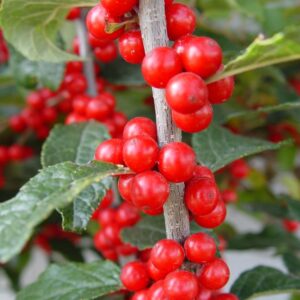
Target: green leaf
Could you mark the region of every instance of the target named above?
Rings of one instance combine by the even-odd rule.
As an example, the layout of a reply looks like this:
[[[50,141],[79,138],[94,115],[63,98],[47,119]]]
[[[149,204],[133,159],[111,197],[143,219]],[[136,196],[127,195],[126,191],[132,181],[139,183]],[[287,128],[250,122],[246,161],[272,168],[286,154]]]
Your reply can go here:
[[[300,278],[296,277],[292,275],[286,274],[274,268],[270,267],[263,266],[259,266],[252,269],[241,274],[241,276],[236,280],[231,289],[231,292],[238,296],[240,300],[244,300],[268,294],[268,295],[275,294],[280,294],[288,292],[300,290]]]
[[[278,33],[272,37],[267,39],[262,36],[257,37],[255,41],[239,56],[225,65],[224,70],[208,79],[207,82],[214,82],[226,77],[236,75],[248,71],[268,66],[300,59],[300,45],[299,28],[291,28],[286,31]]]
[[[30,285],[17,294],[17,300],[64,300],[85,299],[83,300],[95,299],[101,296],[109,294],[120,290],[122,286],[119,279],[120,270],[118,266],[109,261],[99,261],[88,264],[74,263],[69,263],[62,265],[52,265],[40,276],[36,282]]]
[[[46,61],[55,63],[72,60],[78,60],[79,57],[72,55],[57,47],[56,43],[58,32],[62,25],[69,10],[73,7],[78,7],[93,6],[97,4],[97,0],[33,0],[29,1],[17,0],[2,0],[2,9],[0,13],[1,24],[6,40],[10,43],[21,53],[28,59],[36,61]]]
[[[71,161],[80,164],[85,164],[92,160],[96,149],[99,144],[110,137],[104,126],[96,122],[84,123],[74,124],[66,126],[62,125],[57,125],[51,132],[43,147],[42,154],[42,163],[44,167],[67,161]],[[60,210],[63,217],[63,226],[65,230],[79,232],[85,230],[92,214],[99,204],[99,201],[105,196],[106,192],[110,187],[112,182],[111,178],[107,178],[99,183],[91,185],[78,196],[72,204]]]
[[[44,220],[51,214],[54,209],[62,208],[73,201],[85,190],[91,185],[101,181],[115,174],[126,173],[125,169],[119,168],[113,165],[97,162],[93,162],[87,165],[79,166],[70,162],[65,162],[44,169],[21,188],[20,192],[12,199],[0,205],[0,238],[1,242],[0,249],[0,261],[4,263],[20,252],[32,234],[34,227]]]
[[[283,257],[282,257],[286,267],[287,267],[289,272],[298,276],[300,275],[300,260],[298,256],[297,256],[293,253],[289,251],[285,253],[284,252]]]
[[[236,160],[240,158],[255,154],[269,150],[275,150],[286,144],[286,142],[278,143],[275,144],[262,140],[240,136],[232,133],[228,130],[214,124],[206,130],[198,134],[193,135],[192,142],[194,148],[196,152],[198,161],[202,164],[208,167],[214,171],[218,170]]]

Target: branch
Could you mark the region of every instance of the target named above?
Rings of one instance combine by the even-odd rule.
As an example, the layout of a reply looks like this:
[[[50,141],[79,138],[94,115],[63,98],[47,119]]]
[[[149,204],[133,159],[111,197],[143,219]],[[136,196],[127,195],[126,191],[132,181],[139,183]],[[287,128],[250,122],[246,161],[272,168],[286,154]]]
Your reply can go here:
[[[169,41],[167,35],[164,0],[139,0],[139,21],[146,53],[157,47],[164,46],[168,46]],[[190,232],[189,221],[189,216],[183,200],[184,192],[184,183],[180,184],[170,184],[170,195],[168,201],[164,207],[164,212],[167,238],[173,239],[178,241],[183,242]],[[165,90],[153,88],[152,91],[155,104],[156,120],[158,135],[158,139],[160,147],[171,142],[182,140],[181,132],[172,121],[171,112],[165,101]]]

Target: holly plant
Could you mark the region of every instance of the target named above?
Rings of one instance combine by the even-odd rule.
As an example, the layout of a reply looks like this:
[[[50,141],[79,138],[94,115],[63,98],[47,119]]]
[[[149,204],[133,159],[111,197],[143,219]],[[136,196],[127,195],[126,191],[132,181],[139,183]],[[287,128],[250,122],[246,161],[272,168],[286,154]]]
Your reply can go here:
[[[17,300],[78,300],[101,299],[162,300],[244,300],[264,295],[287,294],[294,300],[300,299],[300,222],[299,146],[300,142],[300,32],[300,3],[296,0],[208,1],[144,0],[2,0],[0,15],[0,236],[0,268],[2,276],[7,277]],[[283,262],[280,270],[267,265],[260,265],[235,275],[226,261],[227,250],[242,251],[268,249]],[[50,264],[35,281],[29,276],[30,284],[23,284],[24,272],[36,258],[36,250],[43,255]],[[260,225],[260,231],[241,230],[243,219],[251,218]]]

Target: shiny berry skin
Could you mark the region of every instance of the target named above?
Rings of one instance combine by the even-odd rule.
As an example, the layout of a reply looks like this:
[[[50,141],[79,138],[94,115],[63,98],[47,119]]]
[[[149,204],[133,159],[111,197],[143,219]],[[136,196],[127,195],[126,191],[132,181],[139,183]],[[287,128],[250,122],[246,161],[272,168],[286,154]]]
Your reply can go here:
[[[221,104],[225,102],[232,96],[234,88],[234,78],[232,77],[227,77],[225,78],[220,80],[209,84],[207,85],[208,93],[208,98],[211,104]]]
[[[191,35],[186,35],[176,40],[173,45],[173,48],[180,57],[182,60],[183,54],[185,52],[185,48],[188,42],[192,39],[196,37],[197,36]]]
[[[192,273],[187,271],[179,270],[181,271],[176,271],[171,273],[165,278],[164,283],[164,290],[169,300],[183,300],[181,299],[190,300],[194,300],[198,294],[199,288],[198,289],[198,284],[196,276]]]
[[[198,165],[195,169],[193,175],[195,178],[198,177],[205,177],[210,179],[214,181],[215,181],[215,178],[213,173],[208,167],[204,166],[202,166]]]
[[[136,117],[129,121],[124,128],[123,135],[123,139],[126,140],[133,137],[143,135],[147,135],[151,137],[155,140],[157,139],[156,126],[154,122],[150,119],[143,117]]]
[[[231,164],[229,168],[230,172],[230,173],[234,178],[239,179],[244,179],[249,176],[250,170],[250,169],[247,163],[244,159],[240,159],[238,160],[237,160],[232,163]]]
[[[101,99],[101,96],[98,96],[91,99],[90,100],[87,105],[86,110],[86,117],[90,119],[94,119],[98,121],[103,121],[108,117],[109,117],[112,112],[111,108],[110,108],[108,103],[107,103]]]
[[[149,259],[147,263],[147,268],[149,276],[155,281],[161,280],[165,278],[168,273],[168,272],[163,271],[154,266],[154,265],[150,259]]]
[[[138,0],[102,0],[101,2],[103,6],[107,11],[110,15],[115,16],[121,16],[130,11],[138,4]]]
[[[108,63],[113,61],[117,58],[118,54],[118,50],[116,44],[113,42],[111,42],[101,47],[96,47],[94,50],[94,54],[97,59],[104,63]]]
[[[141,32],[136,30],[137,31],[130,31],[123,34],[119,39],[119,51],[122,58],[127,62],[133,64],[141,64],[145,56],[145,53]]]
[[[118,184],[118,190],[120,194],[123,199],[130,203],[132,202],[131,197],[131,189],[132,181],[134,177],[134,175],[123,175],[119,177]]]
[[[179,243],[174,240],[164,239],[156,243],[152,249],[150,256],[150,260],[153,265],[158,269],[164,272],[168,273],[177,270],[181,266],[183,262],[185,257],[183,247]]]
[[[136,136],[125,141],[123,147],[123,160],[130,169],[136,173],[145,172],[143,171],[151,170],[155,165],[157,161],[159,152],[159,148],[157,144],[151,137],[147,136]]]
[[[86,21],[87,26],[88,30],[95,38],[99,39],[110,40],[114,40],[116,39],[123,33],[124,29],[123,27],[119,29],[112,33],[107,33],[106,30],[107,23],[119,23],[121,19],[110,16],[104,7],[100,4],[98,4],[90,10],[87,16]]]
[[[40,94],[39,92],[32,92],[27,96],[26,101],[28,106],[32,108],[37,110],[42,109],[44,108],[45,104],[45,102],[43,98]]]
[[[219,197],[219,192],[216,183],[212,180],[208,178],[204,177],[197,177],[192,180],[186,185],[185,194],[185,201],[186,205],[191,212],[195,215],[200,216],[206,215],[212,212],[218,203]]]
[[[161,208],[167,200],[169,195],[169,185],[167,181],[160,173],[153,171],[145,171],[147,172],[140,173],[134,177],[131,188],[131,198],[134,205],[143,210],[150,210],[154,209],[155,210]]]
[[[148,300],[148,295],[147,297],[148,291],[149,290],[143,290],[138,292],[137,292],[132,296],[131,300]]]
[[[183,36],[193,33],[196,27],[196,18],[195,14],[192,9],[185,5],[180,3],[175,3],[168,6],[166,10],[166,14],[167,28],[169,39],[174,41],[178,39]]]
[[[98,221],[101,226],[104,227],[112,223],[114,223],[116,215],[116,211],[112,208],[107,208],[100,211],[99,210],[98,217]]]
[[[169,105],[171,109],[183,114],[187,114],[194,113],[203,107],[207,103],[208,99],[208,94],[206,85],[204,81],[197,75],[193,73],[187,72],[185,73],[181,73],[173,77],[168,83],[166,89],[166,100]]]
[[[123,141],[120,139],[111,139],[101,143],[97,148],[95,154],[95,158],[96,160],[110,163],[115,164],[123,164],[123,158],[122,154],[123,148]]]
[[[69,11],[69,12],[66,18],[67,20],[72,21],[78,19],[80,16],[80,8],[75,8],[77,7],[73,8]]]
[[[115,218],[114,222],[115,220],[119,225],[121,227],[129,227],[134,225],[139,221],[140,217],[139,213],[136,207],[133,206],[128,203],[124,202],[118,208],[116,212]]]
[[[223,223],[226,217],[226,208],[224,202],[221,200],[220,199],[217,205],[212,212],[208,214],[203,216],[199,216],[195,215],[194,218],[196,223],[201,226],[205,228],[213,228],[217,227]]]
[[[227,294],[221,294],[213,296],[211,300],[239,300],[239,299],[236,295],[229,293],[225,293]]]
[[[150,209],[144,209],[142,210],[145,214],[153,216],[161,215],[163,212],[163,207],[158,207],[160,208]]]
[[[146,82],[151,86],[157,88],[165,88],[168,82],[172,77],[176,75],[182,71],[182,66],[180,58],[177,54],[174,49],[166,47],[158,47],[147,53],[142,63],[142,73]]]
[[[79,73],[81,73],[83,70],[83,63],[81,62],[75,61],[71,61],[66,64],[66,74]]]
[[[216,259],[211,262],[204,265],[199,276],[199,280],[200,284],[204,286],[206,288],[212,290],[216,290],[220,289],[225,286],[229,279],[230,273],[229,269],[226,263],[221,259],[216,258]]]
[[[147,270],[145,264],[141,263],[142,262],[134,261],[136,262],[132,262],[128,263],[122,268],[120,278],[125,288],[129,290],[130,291],[137,291],[142,290],[147,287],[148,284],[150,279],[148,275]]]
[[[74,112],[81,115],[85,115],[86,109],[87,106],[90,100],[90,97],[87,95],[79,95],[75,97],[72,103],[73,111]]]
[[[87,87],[87,82],[85,77],[84,76],[84,75],[78,73],[74,73],[74,74],[67,75],[64,80],[63,85],[68,92],[72,95],[75,95],[82,94],[86,91]]]
[[[187,259],[192,262],[197,263],[206,263],[211,261],[215,258],[217,248],[214,240],[212,237],[205,233],[200,232],[200,233],[193,234],[189,236],[186,240],[184,244],[184,248]]]
[[[211,76],[217,72],[221,66],[222,62],[222,50],[216,41],[210,38],[206,37],[198,37],[191,40],[187,43],[185,47],[185,51],[182,56],[183,62],[184,67],[187,71],[195,73],[204,78]]]
[[[114,247],[114,244],[108,239],[103,230],[101,230],[96,233],[93,240],[95,248],[100,252],[102,251],[112,249],[110,248]]]
[[[92,48],[101,47],[102,47],[108,44],[109,43],[111,42],[108,40],[103,39],[99,39],[95,37],[90,33],[89,32],[88,37],[89,43]]]
[[[172,111],[172,118],[178,128],[185,132],[191,133],[195,133],[200,132],[208,128],[208,127],[211,123],[213,118],[213,111],[212,106],[208,103],[206,103],[202,108],[194,113],[190,114],[182,114],[175,111]]]
[[[105,228],[103,228],[103,231],[106,237],[114,246],[118,246],[122,244],[120,237],[120,227],[116,224],[110,223],[110,224],[105,226]]]
[[[87,120],[84,116],[74,113],[68,115],[65,121],[66,126],[67,125],[75,123],[86,122]]]
[[[156,282],[148,289],[148,296],[147,300],[169,300],[169,299],[166,295],[165,291],[164,290],[164,282],[165,281],[161,280]]]
[[[196,156],[194,150],[188,145],[182,142],[174,142],[166,145],[162,148],[159,154],[159,170],[162,175],[169,181],[178,183],[179,182],[183,182],[188,180],[192,177],[194,170],[196,166]]]

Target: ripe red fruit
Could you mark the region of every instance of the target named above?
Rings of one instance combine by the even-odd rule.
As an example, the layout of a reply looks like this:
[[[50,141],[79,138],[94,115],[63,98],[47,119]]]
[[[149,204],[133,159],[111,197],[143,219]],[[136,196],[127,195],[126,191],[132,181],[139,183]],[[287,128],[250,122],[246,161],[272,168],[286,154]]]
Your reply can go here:
[[[145,53],[141,32],[136,30],[134,31],[130,31],[123,34],[119,39],[119,51],[122,58],[127,62],[133,64],[141,64],[145,56]]]
[[[151,137],[155,140],[157,139],[156,126],[154,122],[150,119],[143,117],[136,117],[129,121],[124,128],[123,135],[123,139],[126,140],[133,137],[143,135],[147,135]]]
[[[9,151],[8,147],[2,146],[0,146],[0,166],[2,166],[8,163],[9,161]]]
[[[58,113],[57,115],[57,113],[56,109],[53,107],[45,107],[42,112],[42,118],[45,123],[52,124],[56,121]]]
[[[229,279],[230,273],[229,269],[226,263],[221,259],[216,258],[215,260],[209,263],[205,264],[202,268],[199,278],[199,280],[200,284],[204,286],[206,288],[212,290],[216,290],[220,289],[225,286]]]
[[[229,168],[231,175],[237,179],[242,179],[246,178],[249,174],[250,173],[250,169],[247,163],[244,159],[241,159],[237,160],[232,163],[231,164]]]
[[[179,243],[174,240],[164,239],[156,243],[152,249],[150,257],[150,260],[153,265],[161,271],[168,273],[177,270],[181,266],[183,262],[185,257],[183,247]]]
[[[118,189],[120,194],[123,199],[130,203],[132,202],[131,197],[131,189],[132,181],[134,177],[134,175],[124,175],[119,177],[118,185]]]
[[[153,216],[161,215],[163,212],[163,207],[158,207],[160,208],[152,209],[144,209],[142,210],[145,214]]]
[[[100,4],[98,4],[90,10],[87,16],[86,21],[87,26],[88,30],[95,38],[107,40],[114,40],[118,38],[123,32],[124,31],[124,27],[121,28],[112,33],[107,33],[106,31],[107,23],[118,23],[120,22],[120,18],[112,17],[112,16],[108,14],[107,10]]]
[[[124,113],[120,112],[114,112],[112,119],[116,127],[117,132],[121,134],[123,134],[122,133],[127,122],[128,121],[126,115]]]
[[[96,47],[94,50],[94,54],[97,59],[104,63],[108,63],[113,61],[117,58],[118,54],[118,50],[116,44],[112,41],[107,44],[103,46],[99,47]]]
[[[146,171],[135,176],[132,183],[131,190],[131,198],[134,205],[143,210],[153,210],[160,209],[164,204],[167,200],[169,195],[169,185],[167,181],[160,173],[153,171]]]
[[[24,149],[21,145],[15,144],[8,148],[8,152],[9,160],[18,161],[23,160],[25,157]]]
[[[223,201],[226,203],[234,203],[236,202],[238,198],[236,197],[238,197],[236,191],[231,189],[226,189],[221,192]]]
[[[122,282],[126,289],[130,291],[138,291],[143,289],[147,287],[150,278],[149,278],[145,264],[137,261],[128,263],[122,268],[120,277]]]
[[[147,268],[149,276],[155,281],[161,280],[165,278],[168,273],[168,272],[163,271],[154,266],[154,265],[150,259],[149,259],[147,263]]]
[[[95,37],[90,33],[88,35],[89,43],[92,48],[101,47],[106,45],[111,42],[108,40],[103,39],[99,39]]]
[[[85,122],[87,121],[86,117],[80,115],[75,113],[73,113],[68,115],[65,121],[65,124],[69,125],[70,124],[76,123]]]
[[[285,229],[289,232],[295,232],[299,229],[300,225],[300,222],[298,221],[291,220],[285,219],[282,222],[282,223]]]
[[[211,104],[219,104],[223,103],[231,97],[234,89],[234,78],[232,77],[227,77],[225,78],[220,80],[209,84],[207,85],[208,91],[208,98]]]
[[[194,150],[188,145],[182,142],[174,142],[164,146],[161,150],[159,154],[159,169],[160,173],[164,175],[167,180],[173,182],[183,182],[188,180],[192,177],[194,170],[196,166],[196,156]]]
[[[185,132],[192,133],[196,133],[204,130],[208,128],[208,127],[211,123],[213,118],[213,111],[212,106],[208,103],[206,103],[202,108],[194,113],[190,114],[182,114],[175,111],[172,111],[172,118],[178,128],[179,128]]]
[[[162,280],[158,281],[151,286],[148,291],[148,296],[147,300],[169,300],[169,299],[166,294],[164,290],[164,282],[165,281]]]
[[[118,261],[118,256],[115,250],[114,249],[110,249],[108,250],[103,250],[102,253],[103,257],[108,260],[110,260],[116,262]]]
[[[185,253],[189,261],[196,263],[205,263],[209,262],[213,260],[216,254],[216,250],[217,250],[216,244],[213,238],[207,234],[201,232],[199,233],[193,234],[187,238],[184,244],[184,247]]]
[[[95,159],[99,161],[102,161],[115,164],[123,164],[123,158],[122,154],[123,148],[123,141],[120,139],[111,139],[101,143],[97,148],[95,154]]]
[[[139,213],[136,207],[135,207],[128,203],[124,202],[118,208],[116,212],[115,219],[114,221],[116,221],[120,227],[129,227],[134,225],[139,221],[140,217]]]
[[[192,273],[187,271],[179,270],[181,271],[176,271],[170,274],[165,278],[164,283],[164,289],[167,296],[169,300],[183,300],[181,299],[190,300],[194,300],[197,295],[199,290],[196,276]]]
[[[22,115],[15,115],[11,117],[10,117],[9,121],[9,125],[11,129],[15,132],[20,133],[24,131],[26,129],[27,125]]]
[[[207,215],[213,211],[217,204],[219,199],[219,192],[216,183],[212,180],[206,177],[196,177],[187,184],[185,192],[185,202],[188,208],[194,215],[199,216]]]
[[[115,209],[111,208],[107,208],[100,211],[99,210],[98,217],[98,221],[101,226],[104,227],[111,224],[112,223],[114,223],[116,215],[116,213]]]
[[[74,73],[66,76],[63,83],[63,87],[72,95],[75,95],[82,94],[86,91],[87,87],[87,82],[85,77],[84,76],[84,75],[78,73]]]
[[[113,245],[114,246],[118,246],[122,244],[122,242],[120,238],[120,227],[116,224],[111,223],[107,225],[106,225],[104,229],[103,227],[103,231],[106,237]]]
[[[213,228],[217,227],[223,223],[226,217],[226,208],[224,202],[220,199],[217,205],[212,212],[208,214],[203,216],[199,216],[195,215],[194,218],[196,223],[201,226],[205,228]]]
[[[101,2],[103,6],[107,11],[110,15],[115,16],[121,16],[130,11],[134,8],[134,6],[138,4],[138,0],[102,0]]]
[[[142,63],[142,73],[146,82],[151,86],[157,88],[165,88],[169,80],[174,76],[182,71],[182,66],[180,58],[177,54],[174,49],[166,47],[158,47],[147,53]]]
[[[214,181],[215,181],[215,178],[213,173],[208,167],[204,166],[197,165],[194,171],[193,177],[194,176],[195,178],[200,177],[205,177],[210,179]]]
[[[97,96],[97,97],[90,99],[90,100],[87,105],[86,110],[86,117],[90,119],[94,119],[98,121],[103,121],[108,117],[109,117],[112,112],[111,108],[109,106],[106,102],[101,99],[101,96]]]
[[[185,5],[180,3],[175,3],[168,6],[166,10],[166,14],[167,28],[169,39],[174,41],[183,36],[193,33],[196,27],[196,18],[195,14],[192,9]]]
[[[222,50],[216,41],[210,38],[206,37],[198,37],[192,39],[187,43],[185,47],[185,51],[182,56],[184,68],[188,71],[195,73],[204,78],[206,78],[212,75],[218,71],[222,63]]]
[[[106,236],[103,230],[101,230],[96,233],[94,237],[94,245],[96,249],[100,252],[111,249],[114,245]]]
[[[196,37],[197,36],[191,35],[185,35],[178,39],[177,39],[173,45],[173,48],[180,57],[182,60],[182,56],[185,51],[185,47],[190,40]]]
[[[112,189],[108,190],[106,194],[102,200],[101,201],[100,205],[98,207],[101,211],[101,209],[105,209],[111,206],[111,205],[113,201],[114,195],[112,190],[110,190]]]
[[[28,106],[34,109],[39,110],[44,108],[45,104],[45,102],[43,98],[40,94],[39,92],[32,92],[27,96],[26,101]]]
[[[140,291],[134,294],[132,298],[130,299],[133,300],[148,300],[148,298],[147,293],[148,295],[148,290],[143,290],[141,291]]]
[[[165,4],[166,7],[172,4],[173,0],[164,0]]]
[[[239,299],[236,295],[229,293],[225,293],[227,294],[221,294],[213,296],[214,297],[210,300],[239,300]]]
[[[69,11],[69,12],[66,18],[71,21],[78,19],[80,16],[80,8],[75,8],[77,7],[73,8]]]
[[[72,103],[73,111],[78,114],[83,115],[85,115],[86,111],[86,108],[90,100],[90,97],[87,95],[79,95],[75,97]]]
[[[123,147],[123,159],[126,165],[132,170],[137,173],[143,172],[152,169],[155,165],[157,161],[159,152],[159,148],[157,144],[151,137],[147,136],[136,136],[125,141]]]

